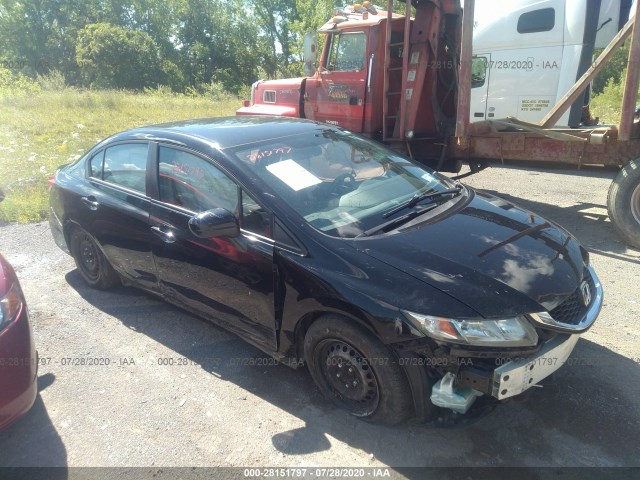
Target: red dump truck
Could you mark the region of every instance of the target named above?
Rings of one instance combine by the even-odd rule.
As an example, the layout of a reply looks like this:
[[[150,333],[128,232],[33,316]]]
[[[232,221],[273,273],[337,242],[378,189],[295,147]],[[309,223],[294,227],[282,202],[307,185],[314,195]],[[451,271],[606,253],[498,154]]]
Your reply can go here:
[[[571,165],[606,165],[622,167],[609,189],[608,200],[609,215],[619,234],[630,246],[640,247],[640,126],[635,117],[640,71],[640,28],[635,28],[634,19],[638,17],[640,1],[633,7],[630,18],[599,57],[538,124],[527,123],[511,118],[491,118],[470,124],[470,100],[477,62],[473,62],[474,0],[430,0],[417,0],[407,4],[404,16],[393,13],[393,0],[388,0],[386,12],[366,2],[339,10],[319,31],[324,37],[321,47],[309,36],[305,42],[305,77],[280,80],[258,81],[252,87],[251,101],[237,111],[237,115],[270,115],[306,118],[339,126],[373,138],[417,160],[442,171],[459,172],[463,163],[467,161],[473,174],[485,167],[489,160],[537,161]],[[572,128],[554,127],[560,118],[577,102],[582,102],[592,80],[629,36],[632,36],[626,87],[619,124]],[[535,18],[537,3],[532,1],[530,16]]]

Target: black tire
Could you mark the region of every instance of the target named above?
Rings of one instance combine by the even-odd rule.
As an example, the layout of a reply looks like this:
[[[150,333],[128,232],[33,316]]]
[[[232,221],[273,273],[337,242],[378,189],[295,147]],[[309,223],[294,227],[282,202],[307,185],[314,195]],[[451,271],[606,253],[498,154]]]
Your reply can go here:
[[[617,175],[610,187],[607,200],[609,216],[622,239],[629,245],[640,249],[640,159],[636,159],[629,162]]]
[[[71,252],[79,272],[86,283],[93,288],[104,290],[111,288],[121,283],[119,276],[107,260],[94,239],[91,235],[80,227],[75,227],[71,234]]]
[[[414,414],[414,410],[411,391],[407,378],[394,353],[385,346],[372,334],[363,328],[341,317],[328,314],[314,322],[306,333],[304,344],[305,360],[312,377],[324,396],[353,415],[377,423],[391,425],[403,422]]]

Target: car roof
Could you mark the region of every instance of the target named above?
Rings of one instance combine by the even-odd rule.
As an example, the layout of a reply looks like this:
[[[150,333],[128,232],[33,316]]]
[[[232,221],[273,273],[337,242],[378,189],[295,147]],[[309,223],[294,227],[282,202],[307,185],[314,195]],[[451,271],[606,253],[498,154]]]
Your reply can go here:
[[[158,140],[166,140],[174,142],[190,139],[199,139],[219,150],[266,140],[270,140],[332,127],[308,120],[285,117],[255,116],[232,116],[224,117],[198,119],[154,125],[126,131],[109,138],[108,142],[137,139]]]

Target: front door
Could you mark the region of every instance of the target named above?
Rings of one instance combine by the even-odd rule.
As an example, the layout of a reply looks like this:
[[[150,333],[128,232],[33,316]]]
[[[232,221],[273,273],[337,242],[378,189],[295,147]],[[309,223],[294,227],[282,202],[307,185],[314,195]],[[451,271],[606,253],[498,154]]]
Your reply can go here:
[[[369,65],[366,56],[367,37],[365,32],[343,32],[330,35],[327,39],[325,55],[315,76],[307,79],[305,91],[305,116],[310,119],[340,126],[359,133],[363,131],[363,126]]]
[[[177,148],[160,146],[158,164],[158,197],[151,209],[151,228],[157,238],[152,247],[161,287],[166,295],[186,308],[225,323],[227,327],[248,336],[253,342],[275,350],[273,243],[270,239],[271,231],[271,215],[265,211],[228,176],[208,159]],[[188,222],[194,214],[214,208],[224,208],[236,214],[243,229],[239,237],[200,239],[191,233]]]

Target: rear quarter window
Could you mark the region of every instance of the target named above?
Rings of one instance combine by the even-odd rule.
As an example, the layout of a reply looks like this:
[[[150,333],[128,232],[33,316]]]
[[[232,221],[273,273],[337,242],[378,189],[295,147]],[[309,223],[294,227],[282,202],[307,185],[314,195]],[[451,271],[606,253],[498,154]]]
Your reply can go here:
[[[145,193],[147,160],[149,147],[147,143],[133,143],[118,145],[107,148],[104,152],[102,179],[106,182],[114,184],[143,193]],[[93,161],[91,167],[93,169]]]
[[[104,150],[98,153],[91,158],[89,164],[89,175],[95,178],[102,179],[102,173],[104,154]]]

